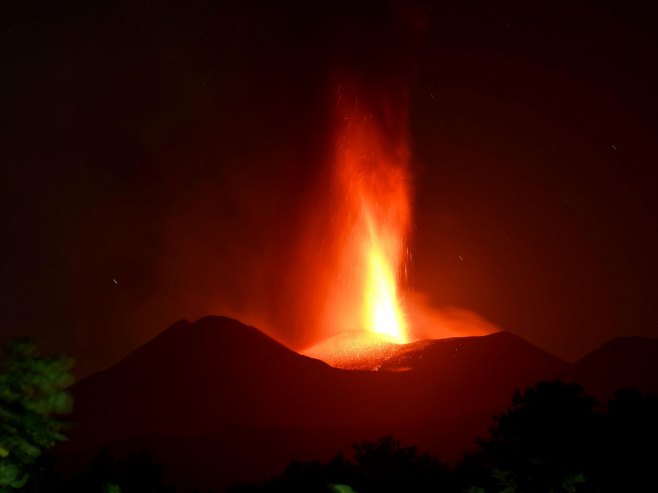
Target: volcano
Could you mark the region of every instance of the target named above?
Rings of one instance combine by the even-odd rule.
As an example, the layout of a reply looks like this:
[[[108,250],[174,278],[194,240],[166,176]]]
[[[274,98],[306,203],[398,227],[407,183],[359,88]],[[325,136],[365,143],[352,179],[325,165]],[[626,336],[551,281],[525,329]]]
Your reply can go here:
[[[586,355],[574,364],[569,366],[561,378],[566,381],[573,381],[581,384],[594,396],[603,403],[612,398],[615,390],[622,388],[632,388],[645,393],[658,391],[658,339],[646,337],[619,337],[611,340]]]
[[[78,470],[102,448],[108,447],[117,455],[145,450],[166,468],[168,479],[183,491],[199,488],[222,487],[235,482],[261,480],[280,472],[290,460],[326,460],[355,441],[390,434],[448,460],[456,459],[473,445],[476,436],[485,434],[493,416],[505,409],[514,391],[541,380],[567,374],[574,367],[506,331],[485,336],[419,341],[408,344],[385,346],[367,361],[379,371],[345,370],[294,352],[257,329],[225,317],[205,317],[193,323],[181,320],[110,368],[87,377],[72,388],[76,403],[70,440],[57,450],[63,469]]]

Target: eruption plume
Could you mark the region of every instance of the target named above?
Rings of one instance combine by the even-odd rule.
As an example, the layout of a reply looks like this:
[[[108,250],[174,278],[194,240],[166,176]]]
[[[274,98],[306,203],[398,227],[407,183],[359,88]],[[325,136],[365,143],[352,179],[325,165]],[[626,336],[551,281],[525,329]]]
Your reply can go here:
[[[336,239],[332,270],[333,278],[326,279],[329,284],[322,324],[332,332],[355,331],[378,335],[392,342],[403,343],[409,340],[400,287],[401,275],[404,271],[411,211],[410,202],[409,149],[406,131],[406,115],[404,109],[391,107],[390,102],[383,102],[379,108],[371,108],[352,91],[343,87],[339,90],[335,112],[335,147],[331,180],[332,213],[329,228]]]
[[[395,351],[397,346],[421,338],[439,338],[487,334],[497,330],[493,325],[467,310],[453,308],[435,309],[421,292],[414,296],[413,310],[409,310],[404,295],[410,293],[406,286],[409,256],[407,248],[412,208],[410,161],[406,92],[399,86],[390,86],[383,89],[358,92],[353,85],[344,84],[337,93],[337,101],[334,107],[334,134],[330,173],[324,180],[322,189],[324,220],[318,221],[306,249],[313,257],[312,272],[320,273],[315,280],[320,301],[319,342],[303,350],[306,354],[345,368],[366,368]]]

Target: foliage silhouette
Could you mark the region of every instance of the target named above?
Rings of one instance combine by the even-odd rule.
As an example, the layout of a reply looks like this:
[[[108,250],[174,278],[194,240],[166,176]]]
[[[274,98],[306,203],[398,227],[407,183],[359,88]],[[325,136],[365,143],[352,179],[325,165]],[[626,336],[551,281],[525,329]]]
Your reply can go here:
[[[414,446],[403,446],[393,436],[385,436],[375,441],[364,441],[353,444],[353,456],[350,460],[339,453],[329,462],[325,464],[318,462],[291,462],[282,475],[269,483],[260,485],[245,485],[233,487],[231,492],[306,492],[329,493],[337,491],[352,491],[360,493],[389,492],[439,492],[449,478],[443,465],[437,460],[426,454],[420,454]]]
[[[658,491],[658,476],[656,472],[658,464],[658,397],[654,394],[645,395],[635,390],[621,389],[616,392],[615,397],[609,404],[607,414],[604,418],[605,441],[602,445],[603,452],[600,456],[600,463],[601,491]]]
[[[494,423],[487,438],[478,440],[478,450],[468,454],[456,465],[449,467],[425,454],[419,454],[415,447],[403,446],[391,436],[355,444],[352,458],[348,459],[339,453],[329,463],[311,462],[292,462],[280,476],[265,484],[235,486],[232,493],[268,492],[321,492],[344,491],[347,487],[359,493],[403,491],[407,492],[532,493],[617,493],[623,491],[658,491],[658,477],[655,473],[658,453],[658,397],[631,390],[619,390],[604,412],[600,411],[595,400],[585,392],[581,386],[560,381],[539,382],[522,392],[516,392],[507,411],[494,418]]]
[[[595,411],[596,401],[586,394],[580,385],[554,381],[540,383],[527,389],[522,393],[518,391],[514,394],[510,408],[503,414],[494,418],[495,424],[490,431],[491,437],[479,442],[485,463],[505,492],[522,491],[569,491],[577,481],[590,477],[596,465],[596,458],[591,455],[598,449],[600,426],[600,417]]]
[[[175,490],[165,484],[163,467],[158,464],[146,453],[131,455],[125,459],[119,460],[113,459],[109,450],[105,448],[80,476],[69,481],[61,491],[69,493],[107,493],[111,492],[132,493],[169,493]]]
[[[38,458],[56,443],[66,439],[62,432],[67,426],[60,416],[71,411],[73,402],[67,388],[75,381],[69,372],[74,360],[62,355],[44,355],[34,342],[27,339],[18,339],[6,346],[0,370],[0,492],[23,488],[36,468]]]
[[[61,478],[55,467],[55,459],[52,454],[48,453],[38,458],[33,467],[28,482],[20,491],[24,493],[58,493],[66,490],[64,481]]]
[[[364,493],[370,491],[434,491],[445,483],[447,476],[441,463],[427,454],[420,454],[415,446],[402,446],[398,440],[391,436],[386,436],[374,442],[365,441],[354,444],[354,466],[355,472],[354,485],[356,490]]]
[[[658,491],[658,478],[654,471],[658,460],[658,397],[627,389],[618,390],[604,413],[581,386],[560,381],[541,382],[513,395],[509,409],[494,419],[488,438],[478,439],[478,450],[468,454],[457,464],[449,467],[413,446],[405,446],[392,436],[353,444],[350,457],[338,453],[328,462],[291,462],[282,475],[262,484],[239,484],[229,489],[231,493],[271,492],[346,493],[428,492],[511,493],[610,493],[622,491]],[[164,482],[164,470],[145,454],[133,455],[123,460],[115,460],[105,449],[80,476],[67,481],[57,478],[50,457],[43,452],[65,438],[62,432],[66,426],[59,415],[70,410],[72,401],[67,389],[73,379],[68,372],[72,361],[61,356],[43,356],[30,341],[20,340],[7,347],[0,375],[0,493],[22,488],[27,493],[169,493],[175,491]]]

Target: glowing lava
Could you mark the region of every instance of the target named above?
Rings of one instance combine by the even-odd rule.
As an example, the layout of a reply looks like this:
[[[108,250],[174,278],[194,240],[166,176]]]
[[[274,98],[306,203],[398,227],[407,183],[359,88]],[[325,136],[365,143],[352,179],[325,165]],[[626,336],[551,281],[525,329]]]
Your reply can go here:
[[[311,211],[307,241],[302,244],[304,267],[303,276],[310,313],[308,325],[318,329],[310,346],[300,351],[305,355],[322,360],[333,366],[350,370],[391,371],[406,371],[408,366],[388,363],[409,349],[408,343],[419,344],[418,340],[488,334],[498,329],[475,314],[458,308],[434,309],[426,297],[415,295],[414,311],[405,316],[403,292],[408,256],[407,245],[411,216],[410,158],[405,91],[398,86],[372,87],[366,92],[343,86],[339,92],[335,115],[335,145],[329,174],[322,177],[318,206]],[[413,321],[413,338],[407,325]]]
[[[403,343],[409,340],[398,284],[403,271],[410,218],[409,154],[406,135],[406,121],[400,121],[400,114],[383,109],[376,117],[354,98],[349,98],[341,92],[337,112],[337,139],[333,178],[334,212],[332,222],[340,237],[333,286],[329,293],[325,323],[341,330],[365,331],[384,336],[392,342]]]
[[[406,342],[407,338],[406,331],[406,324],[403,313],[398,300],[396,280],[391,269],[390,260],[384,253],[379,245],[373,243],[368,250],[368,270],[366,275],[365,298],[363,305],[363,326],[370,331],[387,336],[398,342]]]

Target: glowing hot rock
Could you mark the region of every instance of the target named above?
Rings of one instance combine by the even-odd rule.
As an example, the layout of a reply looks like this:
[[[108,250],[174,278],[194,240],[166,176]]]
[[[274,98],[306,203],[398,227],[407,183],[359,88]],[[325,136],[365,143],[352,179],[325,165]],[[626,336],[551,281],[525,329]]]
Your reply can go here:
[[[329,335],[328,339],[303,352],[308,355],[319,358],[337,366],[352,366],[344,362],[352,357],[358,359],[373,351],[379,354],[401,344],[410,342],[398,286],[407,252],[406,244],[410,220],[409,154],[406,135],[406,122],[399,114],[394,116],[384,110],[377,119],[353,99],[342,97],[337,112],[337,135],[332,182],[332,214],[328,234],[335,242],[323,320],[324,333]]]
[[[374,245],[368,255],[368,270],[365,294],[364,313],[365,327],[372,332],[386,336],[397,342],[407,342],[406,330],[404,317],[397,298],[397,288],[396,281],[387,260]]]

